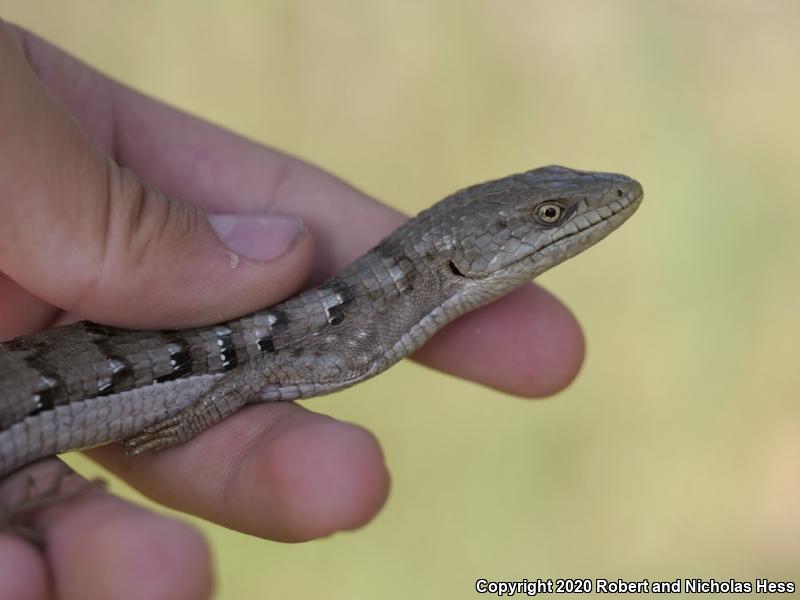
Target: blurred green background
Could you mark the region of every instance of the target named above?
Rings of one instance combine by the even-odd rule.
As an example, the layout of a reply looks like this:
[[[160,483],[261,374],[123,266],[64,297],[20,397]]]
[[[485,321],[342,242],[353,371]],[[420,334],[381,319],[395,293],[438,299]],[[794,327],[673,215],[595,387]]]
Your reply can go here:
[[[373,381],[310,405],[369,427],[383,443],[394,486],[387,507],[365,529],[302,545],[273,544],[199,522],[214,547],[221,599],[273,597],[394,598],[472,598],[476,578],[597,577],[638,579],[796,577],[800,556],[800,406],[798,402],[800,167],[800,4],[792,1],[633,1],[536,2],[523,0],[410,2],[308,1],[40,2],[5,0],[3,17],[31,29],[118,79],[165,101],[322,166],[393,206],[412,214],[460,186],[544,164],[626,172],[643,182],[646,200],[637,215],[609,240],[539,280],[572,306],[589,340],[586,364],[576,383],[555,399],[531,404],[406,363]]]

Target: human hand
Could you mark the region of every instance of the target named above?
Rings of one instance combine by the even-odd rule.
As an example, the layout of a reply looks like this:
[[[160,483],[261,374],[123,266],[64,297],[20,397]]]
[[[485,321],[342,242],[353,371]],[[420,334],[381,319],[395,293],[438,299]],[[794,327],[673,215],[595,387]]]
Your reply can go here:
[[[0,340],[81,318],[118,326],[149,329],[195,326],[232,318],[275,303],[295,292],[310,275],[317,281],[346,265],[404,220],[403,216],[308,164],[222,130],[156,102],[110,80],[32,36],[9,26],[0,27],[0,294]],[[248,406],[185,445],[163,452],[130,459],[115,445],[89,451],[90,456],[158,502],[251,534],[284,541],[307,540],[363,525],[380,509],[387,495],[389,480],[377,440],[363,428],[319,415],[292,403]],[[98,490],[37,513],[36,522],[45,540],[45,552],[9,535],[0,535],[0,597],[121,597],[128,589],[134,597],[148,597],[147,585],[176,598],[203,596],[212,585],[207,553],[202,538],[186,526],[152,514]],[[555,298],[530,284],[498,302],[463,317],[435,336],[414,358],[434,367],[521,396],[540,396],[559,390],[575,376],[583,355],[583,341],[575,320]],[[240,258],[233,269],[231,251]]]

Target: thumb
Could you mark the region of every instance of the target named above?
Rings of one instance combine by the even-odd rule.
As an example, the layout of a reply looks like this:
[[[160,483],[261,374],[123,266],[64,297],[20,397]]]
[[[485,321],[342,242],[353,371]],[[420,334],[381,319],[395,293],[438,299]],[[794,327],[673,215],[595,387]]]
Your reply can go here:
[[[0,271],[20,286],[49,303],[89,319],[125,327],[145,328],[185,326],[223,320],[275,303],[300,287],[312,263],[313,242],[298,218],[263,214],[207,216],[195,206],[166,196],[99,151],[69,115],[51,98],[28,64],[23,53],[0,27],[0,170]]]

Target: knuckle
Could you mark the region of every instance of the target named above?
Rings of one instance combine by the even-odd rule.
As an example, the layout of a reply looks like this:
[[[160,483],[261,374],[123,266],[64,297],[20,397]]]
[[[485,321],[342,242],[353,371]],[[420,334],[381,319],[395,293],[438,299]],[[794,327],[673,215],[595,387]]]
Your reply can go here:
[[[163,261],[165,255],[171,255],[191,246],[200,233],[200,211],[196,207],[170,199],[159,190],[145,183],[130,170],[116,166],[115,173],[111,175],[108,195],[109,213],[104,255],[106,262],[110,261],[119,268],[140,267],[151,261]]]
[[[194,241],[201,233],[202,214],[196,207],[170,199],[158,189],[146,183],[130,170],[120,166],[109,158],[106,162],[106,174],[104,187],[96,192],[102,196],[95,204],[95,248],[92,267],[87,270],[74,305],[79,306],[88,298],[100,292],[108,292],[107,287],[119,288],[120,277],[125,277],[128,285],[136,281],[146,284],[148,279],[152,279],[167,259],[174,259],[176,254],[190,251]]]

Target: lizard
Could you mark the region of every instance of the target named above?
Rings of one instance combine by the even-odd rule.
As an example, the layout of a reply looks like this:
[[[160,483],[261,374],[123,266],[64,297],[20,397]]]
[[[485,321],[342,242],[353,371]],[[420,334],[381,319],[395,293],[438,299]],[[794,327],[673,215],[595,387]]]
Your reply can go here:
[[[295,400],[330,393],[374,376],[414,352],[450,320],[491,301],[597,243],[622,224],[638,207],[644,194],[640,183],[624,175],[547,166],[468,187],[452,194],[399,227],[375,247],[327,281],[268,308],[226,322],[185,330],[139,331],[122,329],[84,321],[23,336],[0,344],[0,478],[46,456],[121,441],[131,456],[181,444],[249,403]]]

